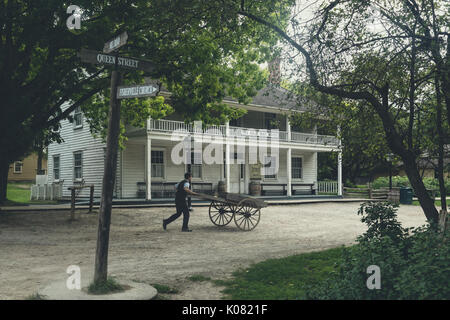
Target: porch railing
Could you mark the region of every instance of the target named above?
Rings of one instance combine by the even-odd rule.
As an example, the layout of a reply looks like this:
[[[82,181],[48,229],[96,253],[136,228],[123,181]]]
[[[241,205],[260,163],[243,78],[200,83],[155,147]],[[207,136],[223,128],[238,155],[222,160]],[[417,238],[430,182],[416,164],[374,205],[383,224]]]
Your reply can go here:
[[[291,132],[291,137],[292,141],[299,142],[307,144],[313,144],[326,145],[337,146],[339,145],[339,141],[336,137],[332,136],[305,133]]]
[[[226,126],[222,125],[214,125],[202,127],[201,131],[196,131],[197,129],[191,124],[187,124],[181,121],[165,120],[155,120],[151,119],[149,123],[149,130],[153,131],[166,132],[183,131],[181,132],[192,133],[198,132],[213,135],[217,135],[226,136]],[[288,141],[306,144],[313,144],[331,146],[339,146],[339,141],[336,137],[332,136],[295,132],[291,132],[290,138],[287,131],[278,131],[278,139],[281,141]],[[276,133],[269,130],[265,130],[253,128],[237,127],[229,126],[229,133],[231,136],[244,137],[251,137],[264,136],[268,138],[276,138]]]
[[[336,181],[318,181],[317,186],[318,184],[318,194],[338,194],[338,182]]]
[[[222,125],[216,125],[204,126],[200,131],[197,127],[196,129],[193,124],[187,124],[183,122],[179,121],[167,120],[155,120],[151,119],[149,125],[149,130],[153,131],[168,132],[180,131],[184,132],[193,133],[203,133],[213,135],[225,135],[226,127]]]

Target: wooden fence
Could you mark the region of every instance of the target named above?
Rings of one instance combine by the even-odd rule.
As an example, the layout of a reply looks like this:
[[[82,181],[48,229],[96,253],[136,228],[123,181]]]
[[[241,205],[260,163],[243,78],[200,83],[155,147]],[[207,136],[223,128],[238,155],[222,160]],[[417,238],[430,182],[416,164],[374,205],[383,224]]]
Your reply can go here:
[[[374,189],[372,188],[354,188],[344,187],[344,197],[349,198],[353,198],[374,199],[379,199],[383,200],[388,198],[389,189],[387,188]]]
[[[32,185],[31,188],[30,196],[30,200],[56,200],[61,198],[62,196],[62,184],[44,184],[42,185]]]
[[[94,196],[94,185],[78,185],[80,186],[76,186],[68,187],[68,190],[72,191],[71,192],[71,209],[70,220],[75,220],[75,203],[77,195],[83,188],[90,188],[89,212],[90,213],[92,213]]]

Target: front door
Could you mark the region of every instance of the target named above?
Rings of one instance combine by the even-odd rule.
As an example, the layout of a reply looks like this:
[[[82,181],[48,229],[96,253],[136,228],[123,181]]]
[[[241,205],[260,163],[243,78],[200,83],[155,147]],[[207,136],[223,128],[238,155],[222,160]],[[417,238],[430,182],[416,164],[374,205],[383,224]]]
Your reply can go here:
[[[233,193],[242,193],[240,194],[246,193],[245,190],[245,164],[231,164],[230,167],[230,192]]]
[[[230,192],[233,193],[240,193],[240,188],[239,169],[240,165],[238,164],[231,164],[230,167]]]

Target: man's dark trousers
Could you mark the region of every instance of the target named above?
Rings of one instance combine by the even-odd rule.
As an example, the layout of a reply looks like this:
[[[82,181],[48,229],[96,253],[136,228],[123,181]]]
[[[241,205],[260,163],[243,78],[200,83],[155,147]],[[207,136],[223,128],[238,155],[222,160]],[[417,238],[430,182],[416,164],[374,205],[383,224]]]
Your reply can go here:
[[[179,200],[177,199],[175,203],[176,205],[176,213],[172,215],[172,216],[165,220],[165,223],[168,224],[172,222],[178,218],[182,213],[183,215],[183,224],[182,229],[187,231],[188,227],[189,217],[190,216],[188,207],[185,199],[183,200]]]

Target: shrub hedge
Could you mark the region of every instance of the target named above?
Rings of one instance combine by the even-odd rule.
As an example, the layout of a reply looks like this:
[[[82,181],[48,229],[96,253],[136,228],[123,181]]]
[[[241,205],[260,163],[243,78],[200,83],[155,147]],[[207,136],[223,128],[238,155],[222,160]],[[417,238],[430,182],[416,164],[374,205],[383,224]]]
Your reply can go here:
[[[392,187],[411,187],[411,184],[406,176],[392,176]],[[433,178],[425,177],[423,180],[424,184],[427,189],[432,189],[437,191],[437,195],[440,195],[439,190],[439,183],[437,179]],[[385,188],[389,187],[389,177],[379,177],[372,183],[372,187],[376,189],[381,188]],[[450,178],[445,181],[445,186],[447,195],[450,195]]]
[[[450,299],[450,254],[449,231],[444,234],[437,232],[435,227],[428,225],[417,228],[404,229],[397,220],[397,206],[388,202],[369,202],[361,205],[358,213],[363,216],[361,220],[367,225],[369,230],[357,239],[357,244],[345,250],[331,277],[317,285],[310,287],[307,291],[307,299],[349,299],[354,300],[393,299]],[[380,268],[381,289],[369,289],[366,283],[371,274],[366,269],[373,264]]]

